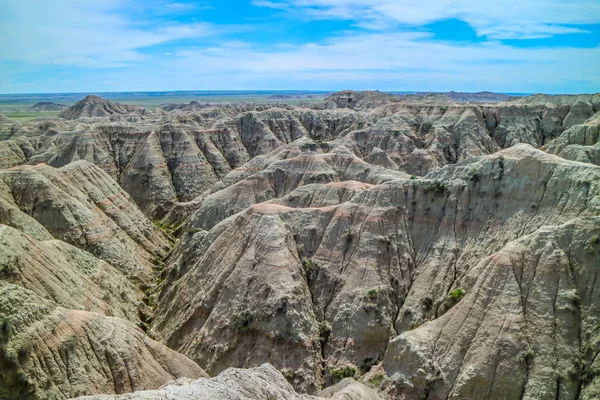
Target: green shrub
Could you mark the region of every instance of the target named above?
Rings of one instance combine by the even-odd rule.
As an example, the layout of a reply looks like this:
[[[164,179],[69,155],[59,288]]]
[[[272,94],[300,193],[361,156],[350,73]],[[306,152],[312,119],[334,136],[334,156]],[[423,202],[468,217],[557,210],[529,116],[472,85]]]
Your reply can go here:
[[[462,288],[458,288],[454,290],[448,295],[449,298],[453,300],[457,303],[459,301],[464,297],[465,293],[465,292]]]
[[[443,308],[447,311],[448,310],[458,303],[464,296],[465,292],[462,288],[458,288],[449,293],[445,300]]]
[[[305,272],[307,275],[309,274],[318,268],[318,264],[312,260],[310,259],[306,260],[303,260],[302,262],[303,268]]]
[[[472,168],[469,172],[469,179],[474,182],[476,182],[478,181],[480,177],[476,168]]]
[[[331,325],[326,321],[323,321],[319,323],[319,334],[320,342],[323,344],[327,342],[331,333],[332,329]]]
[[[440,181],[435,181],[434,184],[434,188],[436,192],[444,192],[448,190],[449,190],[449,186],[445,183],[439,182]]]
[[[338,368],[331,369],[330,372],[331,379],[334,384],[342,380],[343,379],[351,377],[355,377],[357,373],[357,368],[351,365],[348,365]]]
[[[386,375],[382,373],[378,373],[369,378],[368,382],[370,386],[377,389],[381,388],[382,384],[386,379]]]
[[[244,333],[249,331],[252,329],[252,325],[254,318],[252,314],[248,311],[245,311],[239,314],[235,314],[233,318],[233,323],[237,331],[237,332]]]
[[[449,190],[450,189],[449,185],[443,182],[439,181],[420,181],[420,180],[415,183],[420,187],[422,187],[423,191],[426,193],[430,192],[434,192],[440,194],[445,192]]]
[[[376,301],[379,296],[379,290],[376,288],[368,290],[368,291],[366,295],[366,298],[371,301]]]

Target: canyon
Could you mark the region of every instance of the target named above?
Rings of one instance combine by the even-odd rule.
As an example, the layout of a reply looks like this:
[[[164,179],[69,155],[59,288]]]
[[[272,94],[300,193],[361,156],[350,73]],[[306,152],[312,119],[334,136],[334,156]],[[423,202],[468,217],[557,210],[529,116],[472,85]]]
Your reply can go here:
[[[153,109],[119,103],[90,95],[55,116],[22,122],[0,116],[0,399],[193,399],[592,399],[600,397],[600,280],[600,94],[520,97],[447,94],[396,95],[379,92],[341,91],[318,101],[295,104],[277,103],[169,104]]]

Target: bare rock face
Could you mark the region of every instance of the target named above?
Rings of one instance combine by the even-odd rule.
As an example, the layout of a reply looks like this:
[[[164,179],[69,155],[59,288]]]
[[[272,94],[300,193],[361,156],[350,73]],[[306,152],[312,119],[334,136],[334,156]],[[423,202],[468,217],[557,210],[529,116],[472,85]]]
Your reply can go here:
[[[127,277],[139,283],[148,282],[152,279],[152,268],[151,263],[155,258],[163,256],[168,244],[166,240],[135,206],[125,192],[99,168],[86,162],[77,162],[59,169],[43,165],[16,167],[12,169],[0,171],[0,187],[3,188],[0,199],[0,222],[19,229],[42,240],[48,239],[47,234],[90,252],[118,269]]]
[[[600,165],[600,112],[581,124],[573,126],[567,130],[559,137],[550,143],[545,148],[546,151],[564,158],[576,161],[591,163],[596,165]]]
[[[58,117],[72,120],[84,117],[105,117],[117,114],[123,114],[138,113],[143,115],[149,111],[140,107],[120,104],[120,103],[110,101],[94,95],[89,95],[74,105],[62,111]]]
[[[0,255],[0,276],[3,281],[24,287],[43,298],[48,299],[65,308],[86,310],[126,319],[139,324],[138,306],[142,301],[143,295],[135,286],[113,267],[88,253],[59,240],[40,241],[6,225],[0,225],[0,245],[3,249]]]
[[[12,137],[20,128],[20,124],[16,121],[9,118],[2,114],[0,114],[0,140],[6,140]]]
[[[201,364],[210,373],[218,373],[230,365],[245,367],[268,361],[280,369],[291,370],[290,378],[297,389],[311,392],[342,374],[363,371],[389,355],[388,342],[397,336],[411,335],[419,326],[442,325],[451,317],[444,317],[468,293],[475,293],[469,277],[485,265],[484,260],[510,243],[547,226],[561,225],[586,215],[599,215],[600,168],[568,161],[523,145],[444,168],[424,179],[398,179],[361,191],[343,204],[313,208],[293,208],[263,202],[223,221],[207,232],[190,231],[170,261],[172,273],[164,286],[153,330],[156,336]],[[426,384],[413,390],[425,394],[432,378],[443,373],[449,388],[457,384],[458,374],[447,372],[451,368],[472,368],[455,356],[438,371],[401,358],[397,363],[383,363],[390,377],[406,367]],[[502,338],[507,354],[517,355],[527,350],[523,343]],[[506,381],[519,382],[525,369],[505,370]],[[481,313],[488,313],[486,304],[495,304],[498,293],[488,289],[489,303],[478,304]],[[515,335],[526,337],[537,334],[515,324]],[[564,379],[572,387],[578,387],[580,374]],[[416,335],[416,339],[433,344],[432,336]],[[593,232],[580,242],[582,246],[593,239]],[[423,359],[434,360],[437,354],[424,353]],[[440,397],[449,395],[440,385]],[[540,358],[540,369],[548,368]],[[420,369],[426,372],[422,379],[418,376]],[[564,331],[564,341],[572,334]],[[594,265],[590,258],[583,265]],[[573,329],[582,329],[578,321]]]
[[[141,290],[154,284],[154,259],[163,256],[169,244],[112,179],[95,165],[79,161],[58,169],[43,165],[18,167],[0,171],[0,304],[0,399],[65,399],[85,394],[116,394],[159,387],[179,377],[196,378],[207,375],[197,364],[147,337],[138,326],[145,326],[152,311],[147,294]]]
[[[89,97],[73,117],[30,121],[0,143],[0,218],[0,399],[61,399],[78,396],[130,398],[447,399],[593,399],[599,397],[600,301],[596,287],[600,253],[600,161],[597,157],[599,96],[534,96],[493,103],[464,104],[443,95],[396,96],[375,92],[340,92],[321,103],[299,106],[232,104],[222,106],[191,104],[150,112],[126,109]],[[101,118],[99,106],[113,111]]]
[[[278,151],[274,154],[267,155],[271,162],[266,168],[206,197],[192,216],[192,228],[209,229],[225,218],[241,211],[249,206],[288,195],[301,186],[309,184],[348,181],[357,181],[369,184],[376,184],[395,179],[408,178],[406,174],[366,163],[350,152],[347,148],[341,147],[330,153],[312,153],[310,149],[315,149],[316,145],[311,146],[309,141],[307,148],[308,153],[301,153],[295,156],[295,152],[282,152]],[[235,179],[233,175],[224,178],[231,183]]]
[[[117,183],[98,167],[86,161],[77,161],[58,169],[42,164],[34,166],[26,165],[0,171],[0,319],[0,399],[64,399],[87,394],[116,394],[148,389],[155,389],[177,378],[185,377],[193,379],[207,375],[196,363],[147,337],[140,328],[147,326],[152,314],[151,293],[141,291],[156,284],[155,268],[170,246],[168,240],[141,212]]]
[[[101,393],[114,394],[156,388],[174,379],[181,377],[196,378],[207,375],[194,362],[145,336],[135,325],[123,320],[85,311],[67,310],[20,287],[0,281],[0,383],[0,397],[12,399],[66,399],[80,395]]]
[[[537,96],[500,103],[480,104],[460,103],[439,95],[401,97],[377,92],[345,92],[331,94],[324,102],[296,108],[289,105],[242,104],[214,105],[191,104],[187,107],[171,107],[153,112],[104,100],[95,96],[89,96],[61,114],[64,118],[29,122],[0,141],[0,167],[7,168],[25,163],[33,164],[43,162],[58,168],[76,160],[86,160],[97,165],[123,186],[146,215],[154,219],[163,219],[177,203],[186,203],[209,194],[222,186],[223,178],[255,157],[266,155],[303,137],[337,146],[343,146],[368,163],[420,176],[468,158],[492,153],[519,143],[527,143],[537,147],[544,145],[571,127],[582,122],[600,107],[597,96],[561,97]]]
[[[383,366],[402,389],[417,396],[427,393],[433,398],[457,397],[461,398],[490,397],[499,392],[510,398],[550,398],[559,394],[568,398],[575,398],[583,387],[582,395],[591,392],[597,393],[597,384],[594,380],[581,382],[578,377],[587,370],[593,369],[591,356],[586,352],[595,352],[594,333],[589,327],[597,317],[598,301],[588,296],[595,291],[595,283],[579,279],[588,274],[598,260],[595,238],[600,230],[600,219],[595,217],[575,219],[562,226],[542,228],[531,234],[509,243],[501,250],[483,260],[462,278],[461,287],[467,292],[458,305],[439,318],[402,334],[390,342]]]
[[[378,91],[370,91],[356,92],[348,90],[347,91],[343,91],[332,94],[326,97],[324,101],[326,103],[330,102],[334,103],[337,108],[364,109],[374,108],[378,106],[399,100],[399,97]]]
[[[251,400],[277,399],[296,400],[326,399],[337,400],[379,400],[383,398],[373,390],[352,380],[336,387],[330,388],[316,397],[307,395],[297,394],[281,373],[268,363],[248,370],[230,368],[215,377],[210,379],[201,379],[191,383],[172,384],[160,390],[153,391],[139,392],[130,395],[114,396],[100,396],[80,397],[79,400],[107,400],[112,399],[117,400],[121,399],[144,400],[176,399],[189,400],[236,400],[240,399]]]
[[[508,101],[514,98],[509,95],[499,93],[495,93],[487,91],[471,93],[460,92],[450,91],[451,92],[441,93],[445,96],[455,101],[464,102],[495,102]],[[423,92],[415,94],[418,96],[425,96],[435,94],[431,92]]]

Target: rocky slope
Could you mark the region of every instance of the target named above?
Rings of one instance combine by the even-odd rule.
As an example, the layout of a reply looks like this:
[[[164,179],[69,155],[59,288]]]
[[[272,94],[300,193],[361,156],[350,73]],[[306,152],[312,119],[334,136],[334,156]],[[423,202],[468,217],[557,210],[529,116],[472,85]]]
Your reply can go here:
[[[498,93],[489,92],[489,91],[470,93],[450,91],[442,94],[455,101],[464,102],[498,102],[511,100],[514,96]],[[422,96],[426,96],[436,94],[431,92],[422,92],[415,95]]]
[[[67,310],[20,287],[0,281],[0,379],[0,397],[11,399],[68,399],[79,395],[101,393],[114,394],[156,388],[174,379],[181,377],[197,378],[207,374],[190,360],[145,336],[139,328],[127,321],[81,310]]]
[[[22,166],[0,171],[0,223],[14,227],[41,240],[56,238],[89,252],[120,270],[126,276],[142,285],[152,280],[152,263],[154,259],[164,256],[168,247],[167,239],[146,218],[131,201],[129,196],[108,176],[96,166],[82,160],[57,169],[41,164],[34,166]]]
[[[99,168],[87,162],[80,161],[58,169],[44,165],[15,167],[0,172],[0,399],[65,399],[84,394],[115,394],[147,389],[154,389],[179,377],[197,378],[207,375],[196,363],[147,337],[139,327],[146,327],[152,312],[150,293],[144,291],[153,286],[156,279],[156,260],[164,256],[169,246],[167,239],[145,217],[116,183]]]
[[[89,95],[72,106],[62,111],[59,115],[60,118],[71,120],[87,117],[106,117],[114,115],[135,114],[145,115],[149,110],[140,107],[127,105],[100,98],[102,97],[93,95]]]
[[[486,105],[463,104],[439,95],[422,97],[416,96],[406,98],[375,92],[348,92],[332,94],[321,103],[310,104],[297,108],[287,105],[201,105],[191,102],[189,106],[152,112],[103,100],[92,95],[63,112],[62,117],[75,120],[55,119],[29,122],[9,136],[11,140],[0,141],[0,166],[5,168],[24,163],[44,162],[57,168],[82,158],[98,165],[122,186],[147,215],[153,218],[162,218],[174,204],[204,197],[218,187],[225,176],[255,157],[265,155],[302,137],[330,142],[330,148],[342,144],[363,161],[421,176],[449,164],[475,156],[490,154],[518,143],[528,143],[536,147],[544,145],[574,125],[581,124],[600,109],[599,95],[572,97],[536,97]],[[90,118],[98,115],[109,115],[104,118]]]
[[[64,112],[75,119],[58,118],[27,122],[0,143],[0,330],[0,399],[60,399],[84,395],[139,399],[169,398],[496,399],[592,399],[600,396],[600,300],[596,287],[600,264],[600,164],[596,158],[600,96],[534,96],[498,103],[464,104],[441,95],[398,97],[380,92],[343,92],[331,95],[322,102],[297,107],[265,104],[189,105],[150,111],[89,98]]]
[[[4,140],[8,139],[14,135],[19,129],[21,125],[16,121],[11,119],[0,113],[0,140]],[[1,154],[0,157],[1,159]]]
[[[592,117],[581,124],[575,125],[566,130],[562,135],[547,145],[544,149],[551,153],[567,159],[600,165],[600,112],[596,112]]]
[[[268,361],[278,368],[292,370],[292,380],[298,389],[312,391],[330,381],[343,368],[365,369],[389,355],[388,340],[407,332],[415,332],[430,319],[441,325],[448,317],[440,319],[464,295],[478,290],[469,277],[482,261],[514,241],[547,226],[556,226],[600,214],[600,169],[592,165],[570,162],[523,145],[444,168],[424,179],[399,179],[363,189],[347,201],[331,206],[340,201],[334,190],[326,204],[311,203],[308,208],[296,208],[263,202],[225,220],[207,232],[191,229],[170,260],[171,275],[163,287],[153,333],[172,347],[195,359],[212,374],[232,365],[240,367]],[[437,384],[457,390],[472,390],[472,380],[456,384],[458,370],[433,371],[444,374]],[[524,343],[503,339],[503,350],[517,354],[528,350]],[[553,368],[552,357],[561,357],[550,345],[548,359],[537,359],[541,369]],[[385,369],[390,376],[396,374],[405,361],[401,360]],[[578,321],[571,331],[560,332],[567,340],[583,327]],[[503,373],[514,384],[524,369]],[[592,242],[597,229],[579,240],[582,247]],[[535,333],[515,326],[517,334],[525,338]],[[565,290],[577,293],[582,289],[565,282]],[[585,266],[593,266],[594,246]],[[495,368],[484,375],[492,381]],[[487,303],[495,305],[493,290]],[[546,294],[530,301],[544,302]],[[569,378],[576,389],[581,381]],[[423,366],[409,370],[415,375]],[[423,386],[420,396],[429,389]]]
[[[160,399],[180,399],[211,400],[215,399],[230,400],[246,399],[251,400],[277,399],[296,400],[316,400],[320,399],[343,400],[378,400],[383,399],[378,393],[366,386],[349,379],[334,387],[328,389],[317,396],[297,394],[281,373],[268,363],[259,367],[245,370],[230,368],[213,378],[209,379],[201,379],[191,383],[179,382],[157,391],[138,392],[131,395],[113,396],[102,396],[80,397],[79,400],[138,399],[143,400]]]

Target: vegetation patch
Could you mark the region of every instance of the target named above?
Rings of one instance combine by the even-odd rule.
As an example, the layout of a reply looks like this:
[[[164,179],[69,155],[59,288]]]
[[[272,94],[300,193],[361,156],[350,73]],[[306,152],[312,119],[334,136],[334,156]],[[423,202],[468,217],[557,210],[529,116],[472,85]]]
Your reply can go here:
[[[375,288],[368,290],[365,296],[366,299],[373,302],[377,301],[378,297],[379,299],[380,292],[379,288]]]
[[[420,180],[415,180],[415,184],[419,187],[426,193],[432,192],[437,194],[441,194],[449,190],[450,186],[446,183],[440,181]]]
[[[459,302],[460,302],[466,293],[462,288],[457,288],[448,294],[443,304],[442,305],[440,315],[444,313],[453,307]]]
[[[305,273],[308,275],[310,274],[319,268],[319,265],[311,259],[306,259],[308,260],[302,260],[302,265]]]
[[[340,381],[346,378],[355,377],[358,371],[356,367],[352,365],[347,365],[345,366],[331,369],[329,374],[331,378],[332,384],[338,383]]]
[[[478,182],[480,178],[480,176],[477,169],[476,168],[472,168],[469,172],[469,180],[473,182]]]
[[[243,312],[235,315],[232,319],[233,324],[237,332],[244,333],[248,332],[252,330],[252,324],[254,320],[254,316],[248,311]]]
[[[332,327],[327,321],[323,321],[319,323],[319,339],[322,344],[326,343],[327,342],[332,331]]]
[[[162,221],[158,220],[154,220],[153,222],[156,227],[162,231],[170,243],[172,245],[176,243],[175,231],[176,232],[178,228],[178,227],[172,224],[163,223]]]
[[[454,290],[448,295],[448,299],[455,304],[459,302],[464,296],[465,295],[465,291],[461,288],[458,288]]]
[[[368,382],[369,386],[370,386],[376,389],[381,389],[383,384],[387,379],[386,375],[383,373],[377,373],[370,377],[367,382]]]

